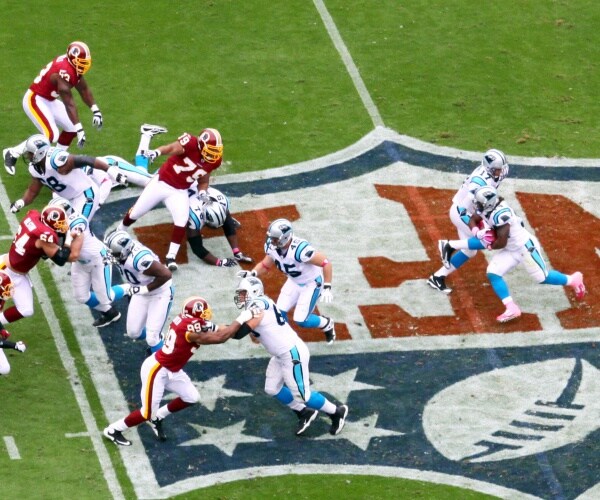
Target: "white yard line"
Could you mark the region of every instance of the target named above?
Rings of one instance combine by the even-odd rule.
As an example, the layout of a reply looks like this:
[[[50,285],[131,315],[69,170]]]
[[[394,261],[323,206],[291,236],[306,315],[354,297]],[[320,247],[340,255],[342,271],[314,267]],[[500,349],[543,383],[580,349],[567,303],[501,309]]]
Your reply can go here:
[[[21,458],[18,448],[14,439],[12,436],[4,436],[3,438],[10,460],[20,460]]]

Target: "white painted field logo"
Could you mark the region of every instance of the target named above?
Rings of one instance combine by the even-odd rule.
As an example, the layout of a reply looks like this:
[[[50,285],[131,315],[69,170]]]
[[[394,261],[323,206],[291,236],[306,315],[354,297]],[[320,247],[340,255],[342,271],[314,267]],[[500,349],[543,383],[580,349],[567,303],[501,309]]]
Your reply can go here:
[[[545,361],[498,369],[468,378],[445,389],[434,396],[426,405],[423,417],[423,423],[426,436],[439,452],[449,459],[456,461],[479,462],[498,461],[523,457],[551,450],[580,441],[600,426],[598,419],[600,404],[599,370],[585,360],[569,358]]]

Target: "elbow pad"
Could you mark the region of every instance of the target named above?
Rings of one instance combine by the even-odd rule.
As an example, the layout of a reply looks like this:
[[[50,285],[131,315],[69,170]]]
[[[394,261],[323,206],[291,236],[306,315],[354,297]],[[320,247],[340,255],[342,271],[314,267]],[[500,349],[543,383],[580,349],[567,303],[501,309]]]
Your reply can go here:
[[[71,251],[70,247],[61,247],[51,259],[55,263],[60,266],[64,266],[65,263],[67,263],[71,253]]]
[[[93,168],[96,158],[92,156],[86,155],[75,155],[73,158],[75,167],[80,168],[86,167],[88,166],[92,168]]]

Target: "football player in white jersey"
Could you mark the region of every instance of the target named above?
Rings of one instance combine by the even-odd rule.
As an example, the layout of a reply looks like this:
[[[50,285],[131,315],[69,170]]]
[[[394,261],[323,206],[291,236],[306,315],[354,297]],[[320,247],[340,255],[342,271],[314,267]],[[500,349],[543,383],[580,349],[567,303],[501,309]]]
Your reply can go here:
[[[299,418],[296,434],[300,435],[307,429],[320,411],[328,414],[331,420],[330,434],[337,435],[344,426],[348,411],[348,405],[335,405],[320,393],[310,389],[310,379],[309,366],[310,354],[307,346],[287,322],[285,315],[271,299],[265,295],[262,281],[253,275],[241,279],[236,290],[234,300],[237,308],[253,311],[253,318],[247,321],[235,335],[238,339],[249,333],[264,347],[271,356],[266,372],[265,392],[293,410]]]
[[[237,228],[239,224],[232,216],[229,210],[229,199],[220,191],[212,187],[207,188],[204,200],[198,196],[197,188],[193,186],[188,190],[190,195],[189,200],[190,205],[187,232],[187,239],[193,253],[208,264],[223,267],[236,267],[240,262],[249,263],[253,262],[252,258],[244,254],[239,248],[237,236]],[[222,228],[232,250],[233,257],[223,258],[217,258],[204,247],[201,232],[204,225],[214,229]]]
[[[441,240],[439,244],[443,265],[449,268],[454,250],[478,250],[483,249],[498,250],[487,267],[487,276],[494,291],[506,307],[506,311],[495,318],[500,322],[506,322],[521,316],[521,311],[511,296],[503,276],[518,265],[522,263],[530,276],[538,283],[563,286],[569,286],[574,289],[576,298],[582,300],[586,292],[582,273],[578,272],[568,275],[548,268],[542,254],[542,249],[536,237],[525,228],[522,220],[508,205],[492,186],[484,186],[475,190],[474,203],[476,210],[470,221],[473,236],[469,239],[453,240]],[[482,221],[486,224],[481,230],[479,225]]]
[[[25,161],[29,163],[29,169],[32,179],[22,198],[17,200],[10,205],[11,212],[15,213],[25,206],[33,202],[38,195],[44,185],[58,195],[68,200],[73,208],[90,220],[99,206],[99,191],[97,185],[86,172],[91,168],[106,171],[112,180],[120,184],[126,184],[127,179],[116,167],[112,167],[100,159],[92,156],[82,155],[72,155],[62,149],[55,147],[51,147],[47,138],[39,133],[26,140],[26,148],[23,157]]]
[[[89,221],[82,215],[72,208],[68,200],[61,197],[55,197],[50,201],[49,206],[59,206],[63,208],[68,217],[67,221],[69,226],[70,233],[82,233],[84,237],[78,259],[72,264],[70,273],[74,297],[78,302],[98,311],[102,314],[94,321],[93,326],[101,328],[119,320],[121,316],[120,312],[112,306],[113,302],[123,297],[128,288],[121,285],[111,286],[112,280],[112,260],[111,255],[105,244],[94,235],[89,226]]]
[[[331,289],[332,273],[332,264],[324,254],[316,250],[307,240],[294,236],[291,222],[286,219],[277,219],[271,223],[267,231],[267,237],[265,245],[265,257],[250,271],[238,271],[238,277],[243,278],[249,276],[261,276],[276,267],[287,276],[287,280],[284,284],[277,300],[277,307],[285,316],[295,306],[293,319],[301,328],[320,328],[324,333],[328,344],[332,344],[336,337],[334,323],[331,318],[313,314],[319,296],[322,302],[329,303],[333,300]]]
[[[503,179],[507,177],[509,172],[509,166],[503,153],[496,149],[489,149],[483,156],[481,164],[466,178],[453,198],[449,213],[451,221],[457,229],[459,239],[468,238],[472,235],[469,223],[471,216],[475,211],[473,204],[473,193],[481,186],[491,186],[497,189],[500,185]],[[455,271],[476,255],[477,250],[471,249],[464,249],[453,254],[449,269],[443,266],[430,276],[427,283],[433,288],[447,294],[453,290],[446,285],[446,277]]]
[[[132,238],[126,231],[117,230],[108,234],[104,240],[115,259],[121,273],[131,286],[127,289],[127,293],[131,298],[127,314],[127,335],[131,338],[137,340],[145,339],[152,354],[163,346],[161,333],[166,322],[173,300],[174,289],[172,283],[172,273],[151,250]]]

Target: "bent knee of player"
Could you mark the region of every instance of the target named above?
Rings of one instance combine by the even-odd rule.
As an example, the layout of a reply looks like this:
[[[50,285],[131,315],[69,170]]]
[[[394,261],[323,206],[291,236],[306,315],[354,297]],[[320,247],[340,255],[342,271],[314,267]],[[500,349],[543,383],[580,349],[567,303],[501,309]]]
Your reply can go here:
[[[270,396],[277,396],[281,390],[283,386],[282,382],[278,384],[269,383],[269,381],[266,381],[264,388],[265,393]]]
[[[90,298],[90,294],[89,291],[83,292],[79,292],[75,291],[73,295],[75,299],[78,303],[85,304],[87,303]]]
[[[470,259],[474,257],[477,253],[477,250],[468,249],[464,249],[460,251]]]
[[[0,366],[0,376],[8,375],[10,372],[11,368],[9,364],[8,363],[5,365]]]
[[[138,330],[127,329],[126,335],[133,340],[135,340],[139,339],[142,334],[143,333]]]
[[[29,305],[25,305],[27,306],[20,305],[17,307],[17,311],[23,316],[21,317],[31,317],[34,313],[34,309],[33,304]]]
[[[181,396],[181,399],[185,402],[189,404],[195,404],[199,402],[200,396],[198,391],[194,388],[193,392],[191,390],[187,392],[184,396]]]

